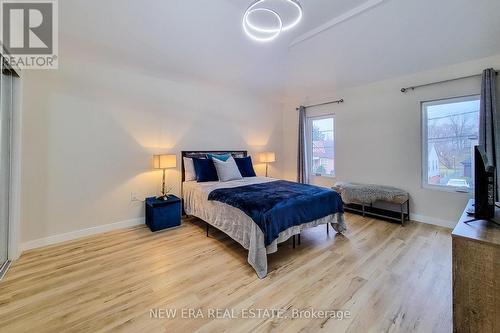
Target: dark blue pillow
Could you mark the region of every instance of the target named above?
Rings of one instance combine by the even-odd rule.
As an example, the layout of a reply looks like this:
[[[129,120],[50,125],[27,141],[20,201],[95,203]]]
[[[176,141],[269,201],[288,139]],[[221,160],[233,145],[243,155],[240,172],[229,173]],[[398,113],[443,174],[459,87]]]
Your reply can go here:
[[[242,177],[256,177],[256,174],[253,167],[252,161],[250,156],[246,157],[240,158],[234,158],[235,160]]]
[[[193,158],[193,162],[196,176],[197,183],[198,182],[219,181],[216,169],[214,165],[214,162],[210,159]]]

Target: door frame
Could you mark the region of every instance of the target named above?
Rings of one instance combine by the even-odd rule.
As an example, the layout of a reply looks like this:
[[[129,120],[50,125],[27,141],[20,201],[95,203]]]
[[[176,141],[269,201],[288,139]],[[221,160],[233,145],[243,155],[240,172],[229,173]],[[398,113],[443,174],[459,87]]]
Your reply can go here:
[[[8,259],[13,261],[19,258],[20,254],[20,235],[21,213],[21,192],[22,142],[22,86],[21,82],[22,78],[21,72],[17,69],[16,71],[19,75],[19,78],[13,80],[13,103],[11,119],[11,168],[9,214],[9,232]]]
[[[21,186],[22,156],[21,154],[22,148],[22,74],[20,68],[13,68],[19,77],[14,79],[12,89],[13,93],[12,100],[10,140],[11,145],[10,160],[11,165],[10,170],[9,217],[9,227],[8,232],[9,234],[7,260],[12,261],[18,259],[21,253],[20,242],[21,206]],[[0,53],[1,57],[10,55],[0,46]]]

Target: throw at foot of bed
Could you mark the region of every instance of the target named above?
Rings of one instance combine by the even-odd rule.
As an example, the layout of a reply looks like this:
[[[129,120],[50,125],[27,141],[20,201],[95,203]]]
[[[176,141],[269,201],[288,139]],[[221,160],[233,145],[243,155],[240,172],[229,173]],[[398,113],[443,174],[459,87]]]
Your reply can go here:
[[[346,231],[343,221],[343,204],[340,195],[331,189],[305,184],[297,183],[281,180],[271,182],[255,184],[233,188],[222,188],[214,190],[209,194],[208,199],[218,201],[240,209],[254,221],[264,233],[266,247],[279,237],[279,233],[291,227],[310,222],[337,213],[341,220],[336,227],[341,226],[345,230],[336,230],[340,232]]]

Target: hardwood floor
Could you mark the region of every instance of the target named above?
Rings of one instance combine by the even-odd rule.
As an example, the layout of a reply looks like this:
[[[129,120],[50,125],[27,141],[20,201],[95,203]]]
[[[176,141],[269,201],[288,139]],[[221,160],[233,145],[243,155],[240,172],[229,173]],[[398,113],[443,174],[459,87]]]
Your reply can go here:
[[[185,220],[180,228],[152,234],[145,226],[116,231],[24,253],[0,284],[0,332],[224,332],[387,332],[451,332],[451,230],[411,222],[403,227],[397,224],[348,214],[346,218],[349,230],[345,235],[326,235],[325,225],[303,232],[301,246],[292,249],[291,240],[282,244],[276,254],[269,255],[269,275],[261,281],[247,263],[245,250],[218,230],[211,228],[210,237],[206,238],[203,223],[195,218]],[[305,318],[285,319],[268,316],[258,319],[240,318],[247,307],[256,313],[261,309],[282,309],[288,317],[298,310],[341,310],[350,312],[350,317],[345,319]],[[207,316],[216,309],[232,311],[236,319],[214,319]],[[163,309],[155,314],[166,317],[165,309],[178,309],[174,319],[152,317],[150,309]],[[183,319],[181,310],[191,308],[205,318]]]

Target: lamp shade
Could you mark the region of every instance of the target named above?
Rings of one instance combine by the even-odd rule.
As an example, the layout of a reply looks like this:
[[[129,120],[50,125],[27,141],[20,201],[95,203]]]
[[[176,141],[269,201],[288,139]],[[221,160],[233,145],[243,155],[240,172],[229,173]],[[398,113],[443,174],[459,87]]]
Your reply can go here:
[[[276,157],[274,152],[263,152],[259,154],[260,160],[260,162],[265,163],[269,163],[274,162],[276,161]]]
[[[153,167],[154,169],[158,169],[175,168],[176,166],[176,155],[170,154],[165,154],[163,155],[153,155]]]

